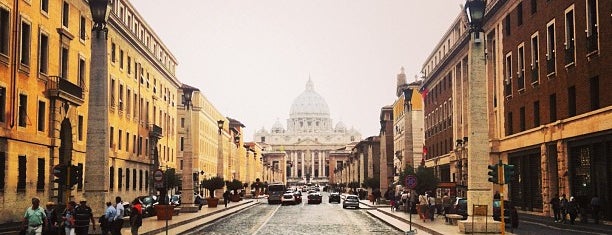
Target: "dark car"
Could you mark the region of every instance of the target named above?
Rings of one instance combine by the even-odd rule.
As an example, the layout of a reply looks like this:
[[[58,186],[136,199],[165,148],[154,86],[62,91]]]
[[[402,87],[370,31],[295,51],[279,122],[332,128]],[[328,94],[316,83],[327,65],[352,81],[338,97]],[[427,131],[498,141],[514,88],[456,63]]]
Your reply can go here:
[[[138,198],[141,204],[143,213],[143,217],[155,216],[156,215],[155,211],[154,206],[158,204],[158,197],[154,195],[150,195],[152,196],[139,196]]]
[[[298,204],[302,203],[302,195],[301,191],[295,191],[294,194],[295,199],[295,203]]]
[[[346,198],[343,203],[343,208],[353,207],[357,209],[359,209],[359,200],[358,196],[354,195],[347,195]]]
[[[341,202],[340,195],[339,193],[330,193],[329,198],[329,203],[335,202],[339,203]]]
[[[308,197],[308,204],[320,204],[322,201],[322,197],[320,193],[318,192],[313,191],[309,191],[308,194],[307,199]]]
[[[468,214],[467,213],[467,199],[465,198],[457,197],[454,202],[451,209],[451,214],[457,214],[463,216],[463,220],[467,219]]]
[[[517,228],[519,224],[518,213],[512,202],[507,200],[504,200],[504,222],[507,224],[511,224],[512,228]],[[493,219],[497,221],[501,221],[500,210],[501,212],[501,202],[498,198],[493,201]]]

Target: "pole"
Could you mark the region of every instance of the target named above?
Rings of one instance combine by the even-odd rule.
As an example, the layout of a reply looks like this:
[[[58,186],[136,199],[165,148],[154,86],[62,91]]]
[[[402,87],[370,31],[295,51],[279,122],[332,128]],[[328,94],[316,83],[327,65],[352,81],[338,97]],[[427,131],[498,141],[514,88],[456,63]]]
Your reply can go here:
[[[505,185],[504,178],[504,168],[501,160],[500,158],[498,165],[498,182],[500,186],[500,205],[501,231],[501,235],[505,235],[505,228],[504,207],[504,183]]]

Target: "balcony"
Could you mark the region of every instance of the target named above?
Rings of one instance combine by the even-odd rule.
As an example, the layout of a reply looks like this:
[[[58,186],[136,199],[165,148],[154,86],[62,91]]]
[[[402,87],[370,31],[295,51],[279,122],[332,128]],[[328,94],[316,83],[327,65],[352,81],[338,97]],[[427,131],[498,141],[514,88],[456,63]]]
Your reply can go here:
[[[574,50],[575,52],[574,45],[570,45],[569,47],[565,49],[565,65],[567,66],[573,64],[575,61]]]
[[[70,81],[58,76],[50,76],[46,86],[47,91],[49,98],[57,98],[62,100],[67,101],[77,106],[81,106],[84,102],[83,95],[83,89],[79,86],[70,82]]]
[[[598,34],[595,32],[590,35],[587,36],[587,54],[590,54],[597,51],[598,49]]]
[[[162,129],[161,127],[154,124],[151,124],[149,136],[152,138],[156,138],[158,139],[162,137],[163,137]]]

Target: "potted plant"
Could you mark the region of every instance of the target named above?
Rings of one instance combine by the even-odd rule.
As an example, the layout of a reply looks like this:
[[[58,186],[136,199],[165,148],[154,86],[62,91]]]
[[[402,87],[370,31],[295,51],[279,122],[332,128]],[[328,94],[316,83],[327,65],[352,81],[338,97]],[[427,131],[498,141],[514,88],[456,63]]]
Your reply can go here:
[[[215,190],[224,188],[225,183],[224,179],[221,177],[211,177],[213,178],[206,179],[202,181],[202,186],[210,192],[210,197],[206,198],[208,207],[217,207],[219,199],[219,198],[214,197]]]
[[[232,190],[234,193],[231,195],[230,200],[233,202],[237,202],[241,200],[240,195],[239,195],[237,190],[243,188],[243,185],[241,181],[235,179],[231,181],[226,181],[226,186],[228,190]]]
[[[171,220],[174,213],[175,206],[169,204],[168,197],[168,191],[176,188],[181,185],[180,177],[176,174],[176,170],[173,168],[165,170],[164,174],[165,188],[160,192],[161,196],[158,200],[159,200],[159,204],[154,206],[154,212],[158,220]]]
[[[251,188],[255,189],[255,195],[253,196],[258,197],[260,194],[260,190],[263,189],[263,183],[259,181],[261,180],[258,178],[257,177],[255,182],[251,184]]]

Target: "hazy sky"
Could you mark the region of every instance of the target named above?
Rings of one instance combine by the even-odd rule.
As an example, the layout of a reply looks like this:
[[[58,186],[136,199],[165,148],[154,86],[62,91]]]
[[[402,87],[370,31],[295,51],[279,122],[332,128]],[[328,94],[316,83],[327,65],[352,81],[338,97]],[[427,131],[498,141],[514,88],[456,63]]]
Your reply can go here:
[[[409,82],[420,72],[422,64],[461,11],[460,6],[465,0],[181,0],[177,1],[159,0],[131,0],[132,3],[178,60],[177,74],[180,81],[199,88],[222,114],[240,121],[246,125],[246,140],[252,140],[254,132],[263,127],[269,129],[278,118],[285,127],[292,101],[305,89],[309,74],[315,85],[315,90],[327,100],[334,123],[342,120],[348,128],[354,127],[365,137],[379,134],[379,116],[381,107],[392,104],[395,99],[396,75],[404,65]]]

